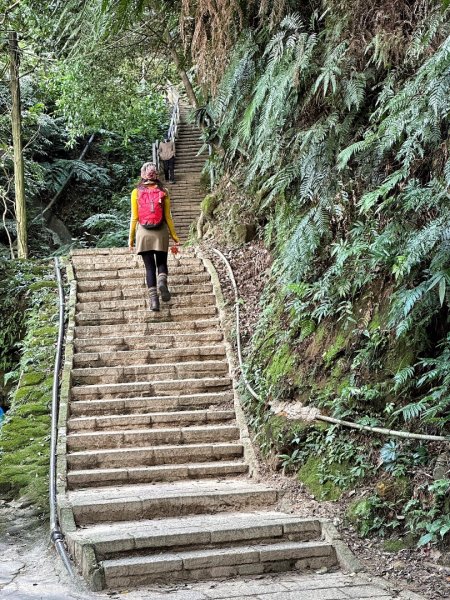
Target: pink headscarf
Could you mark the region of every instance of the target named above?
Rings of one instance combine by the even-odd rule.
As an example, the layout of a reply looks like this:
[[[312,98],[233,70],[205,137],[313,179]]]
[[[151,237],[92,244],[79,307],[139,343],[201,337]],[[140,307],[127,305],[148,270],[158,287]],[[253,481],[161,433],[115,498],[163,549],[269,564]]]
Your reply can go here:
[[[143,164],[141,168],[141,175],[142,179],[147,180],[154,180],[158,179],[158,173],[157,168],[155,164],[151,162],[148,162]]]

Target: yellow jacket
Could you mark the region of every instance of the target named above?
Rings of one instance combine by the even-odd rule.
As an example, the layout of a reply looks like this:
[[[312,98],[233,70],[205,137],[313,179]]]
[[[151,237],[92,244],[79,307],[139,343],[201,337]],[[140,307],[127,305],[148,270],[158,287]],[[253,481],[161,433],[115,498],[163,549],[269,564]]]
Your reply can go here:
[[[138,190],[134,189],[131,195],[131,217],[129,239],[129,246],[134,246],[136,226],[138,221]],[[170,200],[169,196],[166,194],[164,201],[164,215],[171,237],[178,244],[179,239],[175,229],[171,213]]]

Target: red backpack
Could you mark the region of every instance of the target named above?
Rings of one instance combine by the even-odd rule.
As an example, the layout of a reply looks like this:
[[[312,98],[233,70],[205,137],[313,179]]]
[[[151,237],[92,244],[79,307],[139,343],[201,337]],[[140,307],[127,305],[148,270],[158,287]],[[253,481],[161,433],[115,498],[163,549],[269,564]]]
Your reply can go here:
[[[166,196],[165,192],[158,188],[159,187],[150,188],[146,186],[140,186],[137,188],[138,194],[137,200],[138,206],[138,220],[140,225],[147,229],[156,229],[160,227],[164,219],[164,197]]]

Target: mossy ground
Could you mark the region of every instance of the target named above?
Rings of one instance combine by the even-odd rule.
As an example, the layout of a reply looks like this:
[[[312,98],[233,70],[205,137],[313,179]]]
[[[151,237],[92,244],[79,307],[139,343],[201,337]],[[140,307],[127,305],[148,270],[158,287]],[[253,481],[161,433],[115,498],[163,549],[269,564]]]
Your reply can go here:
[[[55,324],[58,314],[58,300],[51,268],[42,269],[35,275],[36,281],[29,286],[26,296],[28,308],[25,313],[25,323],[26,333],[23,341],[19,369],[21,373],[17,387],[10,395],[10,406],[0,432],[0,489],[4,494],[11,496],[26,496],[35,502],[40,508],[46,508],[48,482],[51,396],[53,380],[53,368],[57,328]]]
[[[304,483],[307,488],[314,496],[318,500],[322,500],[334,501],[339,500],[342,494],[342,489],[330,481],[322,482],[320,475],[320,469],[321,459],[313,456],[310,456],[304,465],[300,469],[298,475],[299,480]],[[341,471],[345,467],[342,465],[333,465],[333,472]]]

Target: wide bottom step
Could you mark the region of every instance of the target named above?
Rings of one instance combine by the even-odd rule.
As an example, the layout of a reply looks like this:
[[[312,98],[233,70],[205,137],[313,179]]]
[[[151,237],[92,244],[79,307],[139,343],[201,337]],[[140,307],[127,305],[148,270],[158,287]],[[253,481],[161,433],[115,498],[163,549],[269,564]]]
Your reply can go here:
[[[283,542],[275,544],[259,544],[248,546],[166,553],[161,555],[152,555],[106,560],[102,562],[106,586],[112,588],[137,586],[159,581],[169,581],[196,580],[245,575],[269,573],[293,570],[304,571],[310,569],[329,568],[335,565],[337,561],[333,546],[326,542],[315,542]]]

